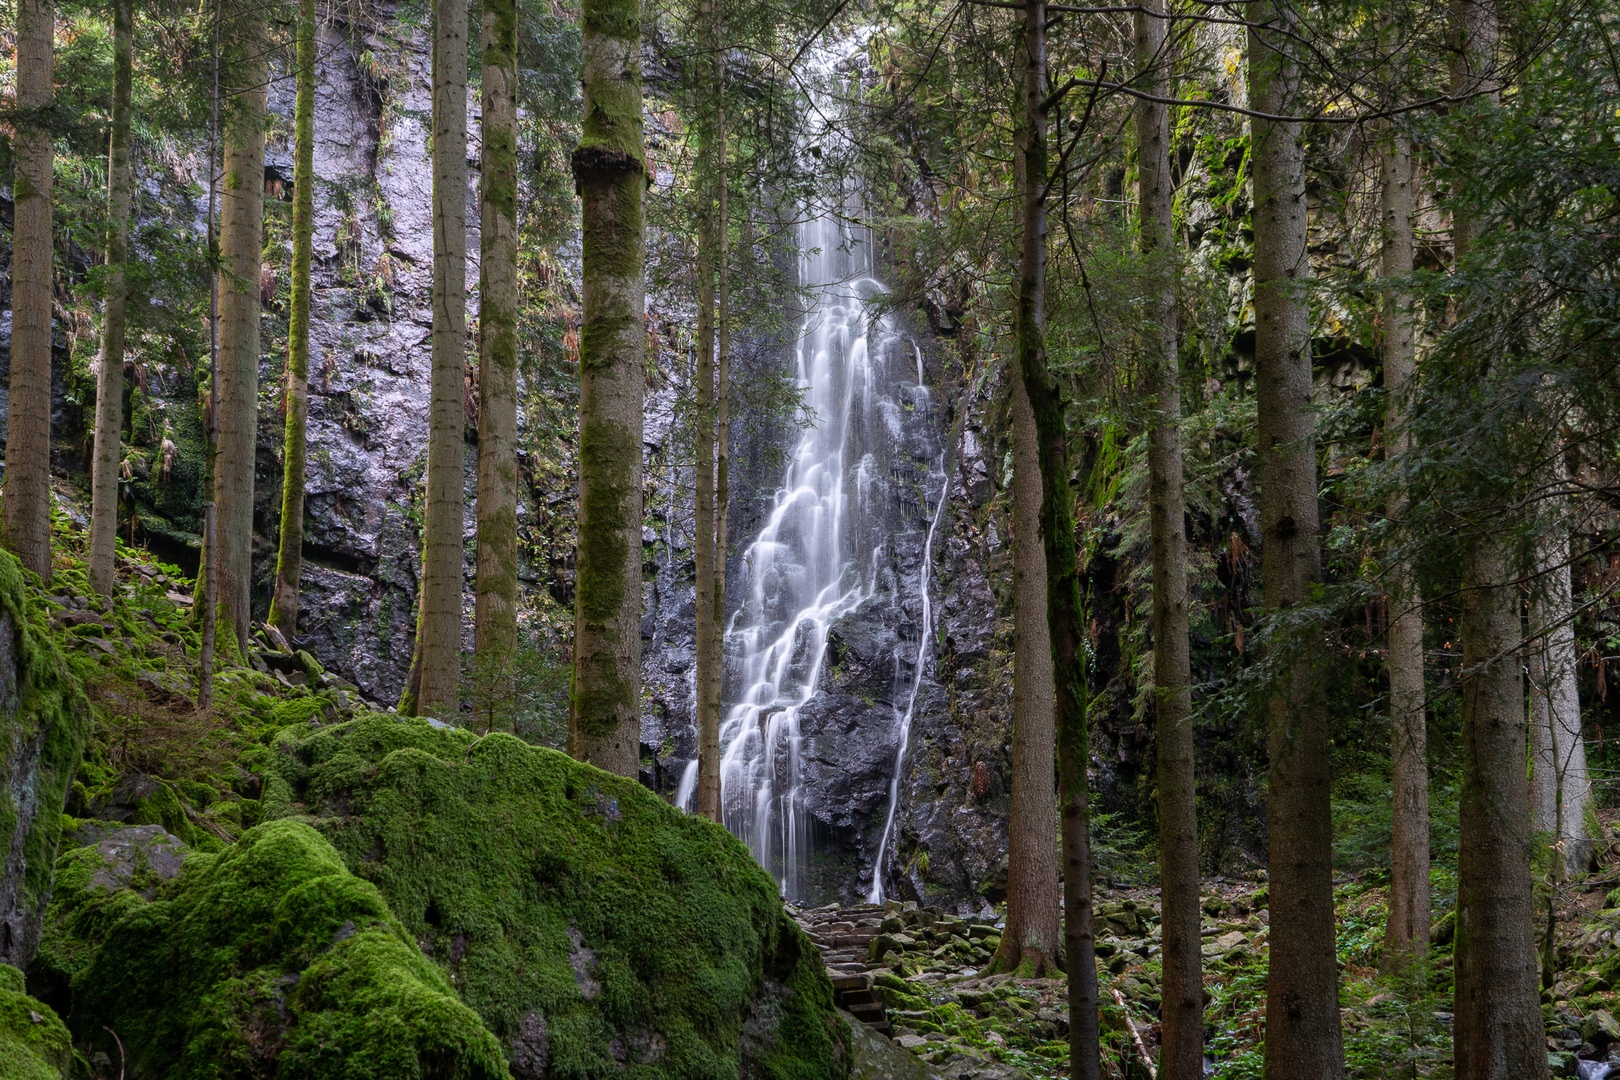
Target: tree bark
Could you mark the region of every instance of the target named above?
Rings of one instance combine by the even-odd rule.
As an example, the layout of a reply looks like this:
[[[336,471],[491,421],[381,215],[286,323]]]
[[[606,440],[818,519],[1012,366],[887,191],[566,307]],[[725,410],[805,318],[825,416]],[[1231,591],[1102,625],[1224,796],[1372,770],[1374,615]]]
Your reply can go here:
[[[1533,635],[1529,657],[1532,790],[1532,825],[1534,832],[1550,834],[1555,847],[1555,872],[1561,881],[1585,871],[1592,860],[1592,839],[1585,824],[1594,800],[1588,771],[1575,669],[1577,664],[1568,532],[1560,531],[1539,541],[1536,548],[1536,579],[1532,586],[1529,623]],[[1563,480],[1561,462],[1558,479]]]
[[[696,391],[695,490],[696,656],[695,687],[699,758],[697,813],[719,821],[718,702],[710,696],[717,661],[714,598],[715,576],[715,500],[713,403],[715,366],[714,287],[714,230],[706,186],[712,173],[712,145],[699,149],[698,170],[704,193],[700,197],[697,261]]]
[[[1295,654],[1278,658],[1282,666],[1269,700],[1269,770],[1268,807],[1271,952],[1267,990],[1265,1070],[1269,1080],[1324,1080],[1343,1076],[1332,882],[1329,727],[1324,692],[1321,646],[1308,638],[1291,643]],[[1301,124],[1252,119],[1254,266],[1259,471],[1266,606],[1276,613],[1305,603],[1320,574],[1312,372],[1308,316],[1307,210]],[[1297,27],[1292,8],[1269,0],[1250,0],[1249,71],[1251,106],[1261,113],[1291,115],[1301,111],[1301,75],[1296,61],[1271,47],[1258,26]]]
[[[1168,1077],[1199,1077],[1202,1072],[1204,1034],[1195,756],[1190,686],[1189,622],[1178,345],[1176,255],[1173,210],[1174,184],[1170,170],[1170,122],[1166,104],[1141,99],[1136,103],[1141,249],[1152,265],[1155,292],[1148,301],[1144,331],[1147,352],[1143,390],[1149,405],[1148,453],[1153,581],[1153,635],[1162,931],[1163,941],[1161,1068]],[[1135,52],[1144,90],[1160,98],[1168,95],[1164,0],[1147,0],[1135,16]]]
[[[1070,1070],[1073,1080],[1098,1080],[1100,1074],[1097,973],[1095,963],[1089,835],[1088,742],[1084,661],[1081,645],[1084,623],[1069,474],[1065,406],[1060,389],[1049,370],[1044,338],[1044,302],[1046,247],[1045,191],[1048,165],[1046,139],[1046,7],[1043,0],[1031,0],[1025,6],[1023,53],[1023,107],[1018,118],[1017,176],[1023,203],[1022,236],[1015,329],[1019,368],[1035,419],[1042,480],[1041,527],[1047,571],[1047,606],[1055,691],[1055,720],[1058,749],[1064,900],[1064,955],[1068,970]]]
[[[1043,978],[1062,966],[1063,957],[1058,898],[1058,845],[1054,779],[1055,746],[1053,665],[1047,606],[1047,571],[1041,532],[1041,459],[1034,414],[1020,371],[1012,377],[1013,479],[1014,668],[1011,799],[1008,827],[1008,886],[1006,920],[998,950],[989,968],[993,972],[1019,971],[1024,977]]]
[[[1519,650],[1521,635],[1517,587],[1511,583],[1503,541],[1489,534],[1480,536],[1465,558],[1461,617],[1463,718],[1460,771],[1458,880],[1454,969],[1453,1059],[1457,1080],[1545,1080],[1549,1075],[1539,997],[1539,968],[1533,928],[1531,854],[1524,697]],[[1495,68],[1500,29],[1495,0],[1453,0],[1453,95],[1474,95],[1468,110],[1493,107],[1499,88]],[[1455,265],[1464,265],[1473,244],[1475,225],[1460,208],[1452,217]],[[1488,357],[1471,359],[1481,373],[1487,371]]]
[[[483,0],[482,108],[480,197],[479,378],[477,509],[477,568],[474,635],[479,704],[491,731],[504,719],[509,723],[513,695],[510,667],[517,646],[518,564],[517,497],[517,316],[517,8],[516,0]]]
[[[647,179],[642,127],[640,0],[585,0],[582,9],[582,80],[585,104],[582,138],[572,157],[572,170],[583,201],[583,321],[580,352],[580,455],[575,649],[570,704],[570,754],[620,775],[634,775],[639,769],[639,721],[642,585],[642,433],[645,337],[643,200]]]
[[[12,258],[12,326],[4,488],[0,501],[0,541],[48,584],[51,578],[50,535],[50,427],[52,372],[52,292],[53,270],[52,211],[53,139],[42,114],[20,118],[15,135],[14,224]],[[16,0],[16,100],[19,110],[49,110],[53,104],[54,12],[52,0]]]
[[[423,541],[424,553],[417,635],[412,668],[399,711],[409,714],[454,715],[458,712],[462,616],[465,437],[465,316],[467,25],[467,0],[434,0],[432,152],[434,251],[431,390]]]
[[[730,356],[729,221],[726,125],[724,99],[724,53],[717,62],[717,93],[721,95],[717,121],[718,164],[717,221],[717,272],[716,361],[714,400],[715,414],[715,481],[714,552],[711,629],[714,659],[707,693],[714,706],[716,720],[711,739],[701,748],[711,762],[707,784],[714,793],[713,820],[720,821],[719,728],[723,681],[729,481],[729,370]],[[704,782],[704,765],[700,763],[700,790]]]
[[[300,0],[296,31],[296,93],[294,123],[294,199],[292,229],[291,303],[286,377],[282,496],[276,573],[268,620],[292,641],[297,631],[305,493],[307,393],[311,291],[311,264],[313,233],[313,126],[316,17],[314,0]]]
[[[227,68],[234,89],[225,139],[221,213],[219,296],[220,346],[216,406],[215,499],[216,506],[215,557],[219,612],[241,648],[246,647],[251,611],[253,513],[258,409],[262,257],[264,129],[267,95],[267,64],[254,13],[238,12],[238,59]]]
[[[1389,903],[1382,968],[1391,975],[1428,950],[1431,918],[1430,858],[1422,597],[1409,564],[1402,558],[1391,568],[1387,593],[1393,817]],[[1406,402],[1414,372],[1414,324],[1405,287],[1393,283],[1411,274],[1413,266],[1414,169],[1409,136],[1392,128],[1381,154],[1380,184],[1383,233],[1382,272],[1392,283],[1384,286],[1382,307],[1386,458],[1397,458],[1413,445],[1406,431]],[[1398,493],[1388,501],[1387,515],[1398,522],[1406,502]]]
[[[97,399],[91,485],[92,499],[88,582],[97,593],[111,597],[115,582],[115,542],[118,519],[118,489],[123,411],[126,296],[125,268],[132,189],[130,163],[133,63],[133,0],[116,0],[113,11],[114,78],[108,162],[108,235],[106,255],[108,273],[97,381]]]

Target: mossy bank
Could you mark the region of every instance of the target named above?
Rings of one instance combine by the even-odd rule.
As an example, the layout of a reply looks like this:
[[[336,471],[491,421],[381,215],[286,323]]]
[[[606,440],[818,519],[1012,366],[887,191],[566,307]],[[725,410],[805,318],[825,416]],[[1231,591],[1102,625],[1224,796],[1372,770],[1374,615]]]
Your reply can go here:
[[[408,930],[502,1042],[515,1077],[766,1077],[784,1080],[837,1080],[848,1073],[847,1030],[834,1009],[829,981],[817,952],[783,909],[774,883],[736,840],[715,824],[680,813],[635,783],[500,733],[481,738],[421,721],[371,714],[341,725],[289,728],[274,744],[264,816],[307,822],[327,837],[356,875],[375,883]]]

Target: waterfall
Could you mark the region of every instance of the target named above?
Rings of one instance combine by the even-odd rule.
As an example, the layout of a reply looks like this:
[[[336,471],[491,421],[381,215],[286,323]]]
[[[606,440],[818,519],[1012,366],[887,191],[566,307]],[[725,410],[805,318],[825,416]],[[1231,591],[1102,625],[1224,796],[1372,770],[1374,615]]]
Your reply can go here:
[[[870,307],[885,288],[874,276],[869,231],[851,223],[860,217],[859,192],[849,187],[820,209],[810,208],[798,228],[799,280],[809,297],[795,347],[795,377],[803,397],[802,428],[763,526],[742,554],[737,606],[727,622],[725,655],[727,695],[721,724],[721,802],[724,825],[745,842],[789,898],[806,898],[806,864],[812,848],[801,711],[818,695],[831,626],[894,582],[882,576],[890,536],[903,524],[888,513],[892,495],[905,497],[880,471],[880,461],[899,462],[905,413],[888,383],[885,360],[891,346],[902,371],[915,356],[917,385],[907,393],[927,412],[921,349]],[[873,888],[879,892],[917,690],[932,631],[927,589],[933,530],[930,526],[921,572],[924,626],[907,706],[873,712],[894,731],[897,754]],[[809,138],[825,145],[838,139],[830,95],[811,100]],[[814,65],[824,79],[836,76],[837,67],[861,42],[821,53]],[[943,489],[931,523],[937,527],[944,501]],[[686,776],[679,797],[691,797]]]

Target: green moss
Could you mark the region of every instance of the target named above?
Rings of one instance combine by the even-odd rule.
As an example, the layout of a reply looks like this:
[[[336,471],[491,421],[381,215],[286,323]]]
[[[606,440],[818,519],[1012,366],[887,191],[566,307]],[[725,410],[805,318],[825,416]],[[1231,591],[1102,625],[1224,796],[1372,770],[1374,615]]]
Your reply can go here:
[[[576,1077],[752,1076],[828,1080],[848,1071],[842,1033],[820,957],[782,907],[774,884],[740,843],[712,822],[682,814],[636,784],[500,733],[479,738],[419,721],[372,715],[339,726],[286,730],[276,744],[264,806],[268,815],[300,815],[327,836],[356,873],[376,884],[405,925],[502,1041],[513,1047],[538,1023],[544,1026],[549,1075]]]
[[[22,971],[0,963],[0,1080],[57,1080],[69,1076],[73,1063],[73,1051],[67,1028],[48,1006],[25,995]]]
[[[506,1068],[493,1037],[455,996],[446,977],[421,955],[374,885],[353,877],[324,838],[304,824],[282,820],[255,827],[223,854],[189,856],[182,873],[149,903],[129,889],[108,893],[90,882],[99,858],[91,848],[70,853],[60,861],[61,896],[46,943],[71,971],[72,1024],[77,1036],[96,1049],[117,1055],[103,1024],[119,1032],[132,1073],[173,1078],[234,1077],[506,1077]]]
[[[0,551],[0,634],[5,623],[15,630],[15,686],[0,684],[0,840],[10,852],[22,852],[21,875],[0,879],[0,907],[9,912],[23,912],[23,936],[0,954],[27,963],[48,896],[61,825],[60,816],[87,739],[91,719],[85,695],[54,645],[45,609],[31,598],[20,563],[8,552]],[[12,790],[19,778],[29,790]]]

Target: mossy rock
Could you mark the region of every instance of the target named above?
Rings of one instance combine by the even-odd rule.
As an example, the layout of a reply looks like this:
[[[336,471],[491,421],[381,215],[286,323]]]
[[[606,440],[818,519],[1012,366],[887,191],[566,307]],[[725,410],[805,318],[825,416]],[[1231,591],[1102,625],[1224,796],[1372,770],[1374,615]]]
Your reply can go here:
[[[90,709],[82,689],[54,644],[44,606],[32,596],[19,563],[9,552],[0,551],[0,853],[0,961],[25,969],[37,947],[49,895],[61,828],[61,814],[90,730]]]
[[[266,818],[296,816],[326,834],[354,872],[375,883],[422,947],[507,1047],[514,1077],[767,1077],[785,1080],[835,1080],[848,1072],[847,1034],[834,1009],[831,987],[818,953],[784,909],[775,884],[739,842],[714,822],[682,814],[636,783],[502,734],[484,736],[375,713],[341,725],[287,730],[275,743],[264,800]]]
[[[191,854],[180,872],[148,901],[133,888],[108,888],[101,853],[89,848],[66,853],[58,862],[57,892],[42,953],[70,978],[71,1027],[83,1046],[119,1061],[119,1050],[105,1027],[118,1032],[131,1080],[222,1080],[266,1076],[301,1078],[496,1080],[509,1076],[498,1044],[474,1013],[459,1000],[444,973],[424,958],[374,885],[354,877],[322,835],[300,822],[280,821],[257,826],[221,854]]]
[[[52,1009],[24,993],[24,974],[14,967],[0,964],[0,1080],[63,1080],[72,1075],[73,1049],[67,1028]]]

